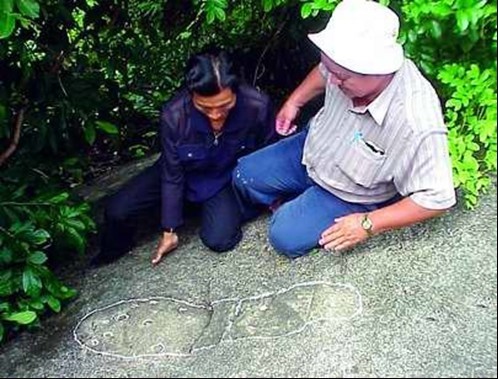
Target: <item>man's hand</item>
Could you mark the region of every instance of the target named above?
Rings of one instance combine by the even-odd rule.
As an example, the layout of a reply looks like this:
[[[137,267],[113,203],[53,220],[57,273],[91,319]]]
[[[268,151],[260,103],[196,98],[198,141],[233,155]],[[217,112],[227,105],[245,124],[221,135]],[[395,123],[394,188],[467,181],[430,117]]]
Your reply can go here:
[[[360,213],[356,213],[336,219],[334,224],[323,232],[320,239],[319,244],[327,250],[334,251],[342,251],[351,248],[364,241],[368,238],[368,233],[361,227],[361,222],[364,215]]]
[[[300,107],[296,106],[290,102],[286,102],[279,112],[276,117],[276,123],[275,127],[278,134],[285,136],[289,135],[293,133],[297,130],[297,126],[293,123],[297,117],[299,113]]]
[[[157,248],[156,253],[154,257],[151,262],[154,266],[158,264],[161,260],[164,255],[170,252],[175,249],[178,245],[179,241],[178,235],[176,233],[164,232],[162,238]]]

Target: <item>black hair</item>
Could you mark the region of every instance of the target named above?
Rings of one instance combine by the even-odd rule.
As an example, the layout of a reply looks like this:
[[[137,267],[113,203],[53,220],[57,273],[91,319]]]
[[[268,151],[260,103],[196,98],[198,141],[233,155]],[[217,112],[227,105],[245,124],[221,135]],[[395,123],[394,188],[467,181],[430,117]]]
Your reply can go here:
[[[202,96],[212,96],[217,94],[226,87],[235,90],[238,84],[238,77],[233,73],[232,64],[226,52],[222,51],[211,51],[192,56],[187,63],[185,78],[187,88],[191,93],[194,92]]]

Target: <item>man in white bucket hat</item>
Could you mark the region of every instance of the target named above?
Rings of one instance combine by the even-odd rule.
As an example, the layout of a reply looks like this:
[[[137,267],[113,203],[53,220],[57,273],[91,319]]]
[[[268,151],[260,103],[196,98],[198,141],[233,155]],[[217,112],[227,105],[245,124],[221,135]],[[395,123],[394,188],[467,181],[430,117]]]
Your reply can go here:
[[[274,204],[286,202],[274,212],[269,229],[269,240],[276,250],[292,258],[301,256],[318,246],[337,251],[348,249],[376,234],[389,230],[403,227],[438,216],[456,203],[446,133],[439,100],[433,88],[411,61],[404,56],[402,47],[397,43],[399,20],[393,11],[377,2],[364,0],[345,0],[338,4],[324,30],[308,37],[321,51],[321,61],[290,96],[277,115],[276,131],[284,135],[292,134],[297,127],[293,124],[301,108],[315,96],[325,92],[324,106],[312,119],[304,131],[241,159],[234,173],[234,184],[241,201],[266,204],[275,209]]]

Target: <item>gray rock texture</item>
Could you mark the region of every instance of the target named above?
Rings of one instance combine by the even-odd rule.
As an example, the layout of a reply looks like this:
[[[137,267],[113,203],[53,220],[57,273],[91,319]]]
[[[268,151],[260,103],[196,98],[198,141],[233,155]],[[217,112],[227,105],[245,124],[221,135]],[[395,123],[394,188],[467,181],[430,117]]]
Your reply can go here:
[[[399,231],[383,234],[339,257],[318,249],[306,257],[291,261],[278,255],[269,245],[266,236],[267,215],[245,226],[243,241],[232,252],[219,254],[208,251],[197,238],[197,225],[192,225],[181,235],[181,246],[154,268],[149,264],[159,236],[148,233],[131,253],[111,265],[92,270],[74,268],[65,273],[66,281],[78,290],[79,296],[65,307],[61,314],[47,318],[38,331],[23,333],[0,349],[0,372],[6,377],[497,377],[497,214],[496,185],[475,210],[468,211],[459,206],[441,218]]]

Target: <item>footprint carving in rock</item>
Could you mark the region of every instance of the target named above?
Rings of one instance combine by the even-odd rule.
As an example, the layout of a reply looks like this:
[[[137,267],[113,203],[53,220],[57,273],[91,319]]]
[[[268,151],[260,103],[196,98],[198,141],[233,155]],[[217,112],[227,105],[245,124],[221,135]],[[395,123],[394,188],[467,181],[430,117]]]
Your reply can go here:
[[[125,358],[135,358],[153,356],[188,356],[202,350],[213,348],[221,343],[231,343],[243,339],[272,339],[285,337],[299,333],[312,324],[320,322],[326,323],[347,321],[360,314],[362,310],[361,296],[355,288],[349,285],[320,282],[310,282],[297,284],[282,290],[239,299],[234,298],[217,300],[207,304],[196,304],[183,300],[165,297],[124,300],[93,311],[82,318],[73,331],[75,341],[84,348],[94,353]]]

